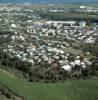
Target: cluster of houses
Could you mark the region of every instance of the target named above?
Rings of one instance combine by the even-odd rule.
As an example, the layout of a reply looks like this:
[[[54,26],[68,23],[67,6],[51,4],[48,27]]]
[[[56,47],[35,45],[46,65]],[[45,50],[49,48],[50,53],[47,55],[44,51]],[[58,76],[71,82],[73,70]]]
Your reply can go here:
[[[26,28],[26,32],[22,31],[22,29],[19,30],[15,24],[11,24],[10,28],[13,30],[13,34],[6,36],[7,37],[9,37],[10,43],[6,45],[8,46],[2,50],[7,53],[12,57],[16,57],[23,61],[24,62],[28,62],[32,63],[33,66],[44,64],[50,65],[54,67],[58,67],[63,69],[69,72],[77,65],[78,66],[82,66],[83,69],[85,69],[90,65],[93,63],[91,62],[85,56],[81,61],[81,56],[77,54],[78,55],[73,55],[73,53],[65,52],[65,47],[69,47],[70,48],[72,46],[71,43],[79,42],[90,43],[94,43],[95,39],[96,40],[95,36],[97,35],[97,30],[94,26],[94,28],[86,28],[86,22],[82,21],[83,22],[71,21],[48,21],[44,22],[33,22],[32,24],[27,24]],[[1,36],[4,37],[4,35]],[[31,23],[31,21],[29,22]]]
[[[48,37],[49,39],[54,37],[56,39],[51,41],[54,41],[58,39],[67,40],[73,41],[77,41],[75,40],[87,43],[94,43],[96,39],[97,33],[97,28],[95,26],[91,28],[87,28],[86,26],[86,22],[84,21],[76,22],[78,21],[47,21],[47,22],[43,24],[41,23],[36,23],[37,26],[40,26],[39,29],[36,27],[33,28],[36,29],[40,31],[39,35],[41,36],[39,37],[43,37],[47,38]],[[67,44],[68,46],[68,43]]]
[[[0,10],[1,11],[6,10],[7,12],[8,13],[1,13],[0,16],[0,29],[6,32],[6,34],[2,34],[2,32],[1,31],[0,37],[4,42],[2,47],[1,46],[0,49],[1,50],[6,53],[12,57],[16,57],[20,59],[21,61],[30,63],[34,66],[38,65],[42,66],[43,65],[49,65],[52,67],[58,67],[63,69],[69,72],[71,72],[74,67],[77,66],[81,66],[81,68],[85,69],[93,63],[91,61],[85,57],[83,57],[82,60],[80,55],[83,53],[78,54],[76,49],[75,53],[76,51],[76,54],[73,54],[73,50],[72,52],[66,51],[66,48],[73,48],[73,44],[77,44],[86,43],[92,44],[95,42],[96,38],[97,35],[98,37],[98,31],[96,25],[94,25],[91,27],[87,26],[87,25],[86,21],[45,21],[47,20],[42,21],[38,20],[41,18],[38,16],[37,16],[31,11],[33,13],[18,13],[20,12],[20,8],[17,8],[7,9],[7,7],[5,7]],[[13,13],[14,10],[19,10],[19,12]],[[84,7],[80,8],[83,9],[83,8]],[[8,12],[10,12],[11,10],[11,13]]]
[[[80,6],[80,10],[78,11],[85,12],[89,12],[87,13],[93,12],[94,13],[98,13],[98,8],[91,7],[87,6]]]
[[[0,4],[0,12],[8,13],[13,12],[17,12],[18,13],[22,11],[25,12],[32,12],[33,14],[33,9],[30,9],[25,6],[27,5],[17,4],[13,4],[9,3],[7,4]],[[29,6],[28,4],[27,6]]]

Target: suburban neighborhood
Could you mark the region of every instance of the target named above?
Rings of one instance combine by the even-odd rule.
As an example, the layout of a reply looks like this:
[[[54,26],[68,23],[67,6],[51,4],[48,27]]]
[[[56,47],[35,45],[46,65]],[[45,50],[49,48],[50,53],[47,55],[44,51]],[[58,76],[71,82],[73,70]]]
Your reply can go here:
[[[88,80],[92,79],[96,80],[98,76],[98,7],[89,5],[91,6],[80,4],[82,5],[78,4],[72,6],[68,6],[68,7],[63,4],[31,4],[27,3],[21,4],[15,4],[10,3],[6,4],[0,4],[0,74],[0,78],[3,80],[7,81],[6,78],[2,78],[2,75],[10,75],[11,79],[14,76],[17,81],[18,79],[27,81],[28,83],[26,84],[33,84],[33,82],[37,82],[50,83],[50,84],[54,83],[76,80],[74,81],[81,80]],[[3,82],[1,80],[0,82],[0,95],[6,95],[7,99],[0,99],[1,100],[38,100],[36,99],[32,99],[32,95],[30,99],[30,97],[26,96],[27,99],[24,99],[24,93],[21,95],[17,95],[4,86],[2,86]],[[71,99],[53,99],[56,100],[73,100]],[[44,100],[50,100],[52,99],[42,99]],[[24,83],[20,83],[20,85],[22,84]],[[83,100],[87,100],[89,99],[85,99]],[[79,100],[81,99],[76,99]]]

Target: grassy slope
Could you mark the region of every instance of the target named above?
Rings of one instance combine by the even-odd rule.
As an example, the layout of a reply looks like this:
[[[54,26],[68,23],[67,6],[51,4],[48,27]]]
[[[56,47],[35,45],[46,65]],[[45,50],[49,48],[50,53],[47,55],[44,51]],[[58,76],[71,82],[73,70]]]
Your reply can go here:
[[[43,83],[30,83],[23,80],[19,80],[19,79],[13,76],[9,73],[5,71],[0,69],[0,83],[4,85],[10,89],[11,90],[18,94],[18,95],[23,96],[27,99],[25,100],[98,100],[98,80],[88,80],[72,81],[68,81],[64,83],[47,84]]]

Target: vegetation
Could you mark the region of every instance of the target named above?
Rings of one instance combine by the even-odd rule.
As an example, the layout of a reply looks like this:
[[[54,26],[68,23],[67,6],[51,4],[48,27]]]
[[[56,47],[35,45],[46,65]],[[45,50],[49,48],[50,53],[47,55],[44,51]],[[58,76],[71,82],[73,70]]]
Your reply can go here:
[[[97,79],[85,80],[65,81],[67,82],[61,83],[53,83],[55,84],[51,83],[50,84],[42,83],[33,83],[33,84],[28,82],[24,80],[20,80],[11,74],[5,71],[0,69],[0,83],[7,87],[14,92],[19,95],[24,97],[25,99],[26,100],[52,100],[50,99],[57,100],[73,100],[71,99],[76,100],[96,100],[98,97],[98,81]]]
[[[17,100],[23,100],[23,98],[21,97],[19,97],[11,91],[6,87],[5,87],[1,85],[0,86],[0,100],[14,100],[12,99]]]
[[[14,70],[12,71],[17,70],[19,73],[19,75],[21,71],[23,76],[21,77],[25,77],[28,81],[33,82],[40,82],[40,81],[48,83],[52,82],[52,83],[60,81],[63,81],[69,78],[74,79],[78,79],[76,78],[81,79],[86,78],[91,75],[92,75],[92,72],[94,76],[96,74],[94,73],[98,70],[97,65],[97,63],[95,59],[93,58],[91,59],[93,62],[94,63],[85,70],[81,69],[81,66],[76,66],[75,69],[74,67],[70,73],[69,73],[58,66],[51,67],[51,65],[50,65],[43,61],[43,62],[39,64],[33,65],[32,64],[28,62],[22,61],[20,59],[16,58],[17,57],[12,58],[8,55],[5,53],[1,53],[0,58],[0,63],[2,68],[8,70],[11,68],[12,69]],[[68,59],[69,61],[73,61],[74,57],[73,53],[72,55],[70,55]],[[16,74],[18,73],[14,74],[14,75],[19,76],[21,76]],[[76,51],[72,49],[74,53]],[[69,51],[70,53],[70,50],[66,50]]]
[[[84,20],[88,22],[88,24],[92,22],[96,22],[97,20],[97,18],[98,16],[94,14],[95,15],[91,14],[83,13],[82,14],[80,13],[76,14],[78,13],[71,13],[73,12],[69,13],[68,12],[66,13],[52,13],[47,12],[43,13],[40,13],[40,16],[45,19],[52,20],[59,20],[57,21],[64,20],[78,20],[79,21]]]

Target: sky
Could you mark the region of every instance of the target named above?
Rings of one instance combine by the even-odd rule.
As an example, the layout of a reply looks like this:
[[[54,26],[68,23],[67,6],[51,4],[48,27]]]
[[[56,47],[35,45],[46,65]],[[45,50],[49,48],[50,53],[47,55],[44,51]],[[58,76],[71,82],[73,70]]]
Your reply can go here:
[[[98,0],[0,0],[0,3],[22,3],[26,2],[39,3],[53,3],[51,2],[56,3],[61,3],[66,2],[64,3],[69,2],[98,2]]]

